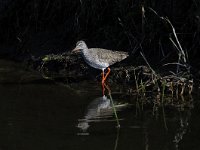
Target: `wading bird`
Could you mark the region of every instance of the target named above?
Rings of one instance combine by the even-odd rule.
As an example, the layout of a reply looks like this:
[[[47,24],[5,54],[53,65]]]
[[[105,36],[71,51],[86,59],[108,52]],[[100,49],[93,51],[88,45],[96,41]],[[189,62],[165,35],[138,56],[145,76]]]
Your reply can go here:
[[[105,91],[104,84],[110,72],[110,70],[109,66],[113,65],[114,63],[119,62],[123,60],[129,56],[127,52],[119,51],[115,51],[99,48],[88,48],[85,42],[83,41],[78,41],[76,44],[75,50],[74,48],[72,51],[73,52],[81,52],[82,55],[86,63],[90,66],[94,68],[102,70],[102,91],[104,96],[104,89]],[[108,70],[105,76],[104,74],[104,71],[107,67]]]

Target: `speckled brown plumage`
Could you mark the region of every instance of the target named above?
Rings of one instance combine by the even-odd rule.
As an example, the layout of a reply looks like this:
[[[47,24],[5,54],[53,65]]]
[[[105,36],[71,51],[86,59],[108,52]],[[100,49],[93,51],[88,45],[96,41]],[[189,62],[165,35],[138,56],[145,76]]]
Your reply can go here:
[[[123,60],[129,56],[127,52],[119,51],[115,51],[99,48],[88,48],[85,42],[84,41],[80,41],[78,42],[77,42],[75,50],[76,49],[81,51],[82,55],[86,62],[87,63],[91,66],[98,69],[103,69],[103,70],[111,65],[112,65],[117,62],[119,62]]]

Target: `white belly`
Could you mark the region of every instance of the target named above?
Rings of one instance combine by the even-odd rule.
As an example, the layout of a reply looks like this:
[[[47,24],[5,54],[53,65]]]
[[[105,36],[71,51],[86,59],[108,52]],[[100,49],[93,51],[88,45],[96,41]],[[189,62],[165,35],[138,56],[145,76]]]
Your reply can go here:
[[[101,69],[105,69],[110,66],[109,65],[108,63],[100,62],[97,60],[90,62],[92,61],[86,60],[86,63],[92,67],[98,69],[103,70]]]
[[[102,70],[102,69],[106,69],[109,65],[108,63],[103,61],[99,59],[97,55],[88,55],[88,54],[83,52],[82,54],[84,58],[84,59],[88,65],[89,65],[94,68]]]

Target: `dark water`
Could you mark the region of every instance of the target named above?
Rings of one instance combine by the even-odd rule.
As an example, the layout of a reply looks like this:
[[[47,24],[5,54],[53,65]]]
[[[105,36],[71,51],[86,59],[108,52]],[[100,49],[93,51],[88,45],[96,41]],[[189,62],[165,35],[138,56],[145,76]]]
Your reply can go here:
[[[120,129],[116,129],[116,120],[112,112],[110,97],[102,97],[100,85],[96,82],[73,84],[65,86],[50,81],[46,81],[41,78],[39,74],[33,72],[25,71],[23,66],[10,62],[0,60],[0,150],[47,150],[77,150],[81,149],[94,150],[173,150],[182,149],[180,150],[192,149],[196,150],[200,149],[200,116],[198,98],[193,98],[193,102],[190,102],[192,107],[184,108],[175,108],[165,109],[159,108],[157,112],[153,114],[153,106],[148,107],[148,104],[140,105],[135,98],[123,96],[119,89],[115,89],[112,94],[116,106],[121,127]]]

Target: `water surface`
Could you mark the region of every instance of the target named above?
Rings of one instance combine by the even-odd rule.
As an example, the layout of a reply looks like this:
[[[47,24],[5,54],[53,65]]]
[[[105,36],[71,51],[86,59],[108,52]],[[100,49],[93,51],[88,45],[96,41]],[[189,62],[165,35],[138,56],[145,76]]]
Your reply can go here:
[[[175,108],[165,109],[163,114],[163,108],[158,108],[157,114],[153,114],[153,110],[152,106],[145,105],[142,107],[134,97],[127,96],[118,89],[114,89],[112,92],[113,99],[116,105],[121,128],[116,128],[116,120],[111,109],[109,94],[102,98],[100,84],[96,82],[82,82],[63,86],[52,81],[48,81],[44,79],[36,72],[32,72],[24,69],[25,67],[20,64],[18,64],[0,59],[0,149],[15,150],[42,150],[46,149],[51,150],[77,150],[83,149],[92,150],[134,150],[161,150],[192,149],[196,150],[200,148],[200,127],[199,106],[197,98],[193,98],[193,102],[194,108],[185,108],[179,109]]]

